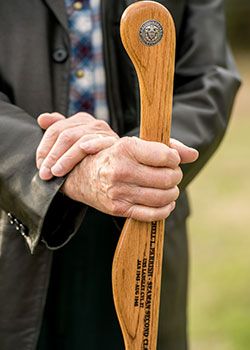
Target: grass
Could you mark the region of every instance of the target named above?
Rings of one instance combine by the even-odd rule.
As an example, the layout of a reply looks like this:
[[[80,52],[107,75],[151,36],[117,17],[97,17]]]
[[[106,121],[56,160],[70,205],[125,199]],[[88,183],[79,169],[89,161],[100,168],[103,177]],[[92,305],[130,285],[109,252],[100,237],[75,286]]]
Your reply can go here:
[[[250,217],[250,166],[249,157],[250,145],[249,141],[250,121],[248,117],[248,102],[250,90],[250,77],[245,63],[250,57],[240,58],[240,65],[243,74],[246,78],[246,85],[239,95],[238,101],[229,130],[223,143],[216,155],[204,170],[190,186],[192,210],[194,214],[189,222],[191,266],[190,287],[190,305],[189,309],[191,350],[248,350],[250,346],[250,229],[249,221]]]

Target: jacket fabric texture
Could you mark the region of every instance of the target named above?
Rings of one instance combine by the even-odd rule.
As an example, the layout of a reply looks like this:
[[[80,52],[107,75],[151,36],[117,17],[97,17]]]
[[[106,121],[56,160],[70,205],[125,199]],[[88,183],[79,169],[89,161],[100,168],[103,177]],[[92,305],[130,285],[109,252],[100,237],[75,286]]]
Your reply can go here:
[[[34,350],[38,340],[49,282],[54,250],[61,251],[77,237],[76,233],[81,224],[86,225],[87,235],[98,235],[98,218],[119,226],[121,220],[94,211],[96,220],[91,220],[93,210],[62,195],[59,190],[66,178],[56,178],[48,182],[40,180],[35,163],[35,152],[43,134],[35,119],[40,113],[56,111],[66,115],[68,106],[70,63],[69,57],[70,47],[67,23],[67,17],[63,0],[37,0],[23,1],[0,1],[0,206],[0,350]],[[175,339],[185,337],[178,332],[180,322],[185,329],[185,299],[187,284],[187,244],[185,234],[174,237],[173,232],[184,232],[185,220],[189,213],[187,198],[185,190],[190,181],[196,176],[217,148],[226,130],[234,98],[241,83],[226,43],[225,24],[222,0],[163,0],[159,2],[166,6],[172,14],[176,25],[177,42],[172,133],[173,137],[200,151],[200,158],[195,164],[183,166],[184,178],[181,186],[182,192],[175,211],[167,222],[167,237],[164,249],[163,284],[162,290],[159,338],[159,349],[186,349],[186,340],[179,347]],[[104,40],[104,55],[107,83],[107,96],[112,128],[121,135],[138,135],[139,115],[140,108],[137,79],[132,65],[121,44],[119,26],[121,14],[132,1],[102,0],[102,21]],[[117,236],[109,247],[110,240],[103,239],[103,249],[98,252],[98,261],[112,260]],[[95,241],[83,248],[95,252]],[[180,307],[184,310],[180,316],[175,313]],[[179,293],[185,293],[181,303],[178,297]],[[117,349],[115,344],[108,349]]]

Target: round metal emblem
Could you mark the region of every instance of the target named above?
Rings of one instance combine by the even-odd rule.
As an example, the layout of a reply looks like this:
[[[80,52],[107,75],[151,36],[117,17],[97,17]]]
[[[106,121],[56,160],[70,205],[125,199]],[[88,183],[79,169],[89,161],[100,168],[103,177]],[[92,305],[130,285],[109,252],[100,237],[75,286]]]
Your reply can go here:
[[[163,36],[163,28],[161,24],[158,21],[154,20],[149,20],[144,23],[143,24],[140,29],[140,38],[142,42],[146,45],[151,46],[158,44],[161,40]]]

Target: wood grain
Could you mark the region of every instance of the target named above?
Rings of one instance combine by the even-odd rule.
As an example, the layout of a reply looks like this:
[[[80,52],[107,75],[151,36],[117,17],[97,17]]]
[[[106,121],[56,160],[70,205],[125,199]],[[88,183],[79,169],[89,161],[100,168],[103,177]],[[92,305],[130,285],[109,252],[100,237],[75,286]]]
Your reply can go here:
[[[127,219],[124,227],[114,256],[112,276],[114,301],[124,339],[126,350],[156,349],[157,343],[161,280],[162,261],[164,234],[164,221],[145,223],[130,219]],[[166,8],[156,2],[150,1],[140,1],[129,6],[123,14],[121,22],[121,35],[123,44],[135,67],[139,80],[141,103],[141,118],[140,137],[145,140],[157,141],[168,144],[170,135],[172,107],[174,67],[175,57],[175,27],[171,16]],[[163,38],[158,44],[151,46],[145,45],[140,38],[139,34],[141,26],[148,20],[159,21],[163,28]]]

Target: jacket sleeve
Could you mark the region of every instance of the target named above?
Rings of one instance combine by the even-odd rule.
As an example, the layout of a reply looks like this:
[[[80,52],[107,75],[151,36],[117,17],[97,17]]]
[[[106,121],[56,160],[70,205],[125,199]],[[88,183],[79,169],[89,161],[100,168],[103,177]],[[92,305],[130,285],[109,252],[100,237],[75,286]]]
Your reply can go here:
[[[221,141],[227,127],[234,99],[240,84],[240,80],[226,42],[225,20],[222,0],[188,0],[179,36],[176,57],[176,63],[172,128],[171,136],[198,150],[200,154],[198,161],[193,164],[183,166],[184,177],[181,186],[183,190],[200,170],[212,155]],[[135,130],[129,134],[135,134]]]
[[[56,246],[62,245],[74,234],[83,218],[86,207],[81,204],[71,200],[59,192],[60,188],[64,181],[64,178],[55,178],[48,182],[42,181],[39,177],[35,162],[35,155],[37,147],[42,137],[42,132],[35,119],[24,111],[10,103],[8,97],[4,94],[0,92],[0,193],[0,208],[4,210],[9,215],[10,223],[15,225],[17,230],[25,239],[32,253],[40,240],[41,236],[51,238]]]

